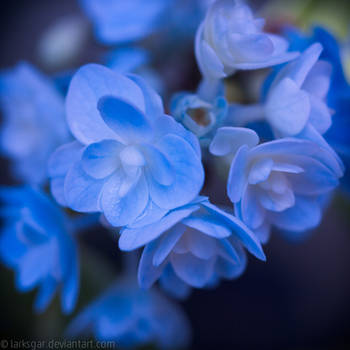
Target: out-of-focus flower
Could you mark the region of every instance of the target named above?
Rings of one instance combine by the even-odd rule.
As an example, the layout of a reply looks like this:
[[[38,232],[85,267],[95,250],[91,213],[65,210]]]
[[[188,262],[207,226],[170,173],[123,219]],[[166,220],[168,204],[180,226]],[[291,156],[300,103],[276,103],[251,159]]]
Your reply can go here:
[[[341,157],[347,167],[350,166],[350,111],[350,86],[345,76],[341,56],[341,48],[337,40],[327,29],[320,27],[315,27],[311,36],[307,36],[295,29],[289,28],[286,32],[293,49],[302,50],[309,45],[315,42],[321,43],[323,47],[321,55],[321,59],[328,62],[332,65],[332,70],[329,91],[326,98],[327,104],[333,111],[332,120],[332,125],[323,136]],[[342,182],[350,192],[350,172],[347,171]]]
[[[299,232],[314,228],[319,224],[322,216],[323,200],[326,195],[338,185],[338,180],[342,175],[342,169],[337,159],[326,149],[311,141],[293,138],[286,138],[264,143],[254,147],[258,140],[258,136],[252,131],[226,127],[224,133],[219,129],[213,141],[213,154],[222,155],[237,151],[231,165],[227,186],[228,196],[235,205],[235,214],[255,232],[263,243],[268,240],[271,224],[285,231]],[[239,144],[248,143],[239,147]],[[230,148],[226,144],[231,144]]]
[[[0,214],[4,221],[4,225],[0,239],[0,253],[2,261],[16,272],[16,287],[23,292],[39,286],[39,291],[34,306],[37,311],[43,311],[47,306],[57,290],[60,290],[62,310],[66,313],[71,312],[75,305],[77,298],[79,286],[78,273],[78,260],[75,242],[71,235],[72,231],[72,226],[61,210],[45,195],[39,191],[26,187],[17,188],[0,188],[0,199],[2,203]]]
[[[247,5],[238,0],[218,0],[210,7],[204,20],[198,29],[196,36],[195,49],[196,58],[200,69],[203,75],[209,78],[223,78],[228,76],[238,69],[255,69],[273,66],[288,61],[297,57],[298,53],[294,52],[287,52],[288,46],[288,42],[283,38],[279,36],[262,32],[265,21],[262,19],[255,19],[251,10]]]
[[[87,20],[77,16],[66,16],[59,19],[51,26],[46,30],[40,39],[38,47],[38,54],[42,63],[49,68],[54,69],[61,68],[66,65],[71,65],[78,56],[86,41],[88,32]]]
[[[62,205],[66,204],[74,210],[82,212],[103,212],[108,221],[115,226],[121,226],[131,223],[151,207],[153,211],[164,211],[187,203],[196,197],[203,184],[204,174],[198,140],[193,134],[186,130],[170,116],[164,115],[161,99],[141,78],[134,76],[128,78],[100,65],[91,64],[83,67],[74,75],[67,94],[66,107],[68,123],[71,131],[77,141],[60,147],[52,156],[49,166],[53,194]]]
[[[213,205],[204,197],[198,197],[197,199],[186,205],[170,211],[156,222],[151,224],[145,224],[143,220],[137,221],[132,225],[123,229],[119,241],[119,247],[123,250],[133,250],[145,245],[139,266],[138,277],[140,286],[147,289],[159,278],[161,286],[175,297],[183,297],[187,296],[191,286],[198,288],[214,286],[222,278],[233,279],[242,274],[246,265],[246,257],[243,247],[247,248],[250,252],[260,259],[266,260],[259,242],[250,229],[235,217],[219,209]]]
[[[130,42],[142,39],[153,33],[160,27],[173,0],[149,0],[145,2],[144,0],[131,0],[127,1],[121,0],[80,0],[82,7],[95,26],[95,33],[98,40],[105,44],[115,44],[125,42]]]
[[[118,347],[133,347],[151,344],[157,345],[160,349],[177,348],[187,347],[190,339],[190,329],[187,318],[179,307],[168,300],[155,289],[149,290],[143,290],[138,287],[136,282],[130,278],[118,282],[84,310],[76,317],[70,325],[67,331],[67,335],[75,337],[85,333],[92,333],[98,341],[114,341]]]
[[[12,160],[14,175],[18,178],[29,183],[42,183],[47,177],[47,161],[53,150],[63,143],[68,141],[69,135],[64,116],[64,102],[62,97],[55,89],[54,84],[28,63],[21,63],[13,68],[0,73],[0,104],[3,114],[3,123],[1,131],[1,141],[0,148],[1,152]]]
[[[146,50],[138,47],[123,47],[125,48],[120,48],[108,54],[107,59],[106,65],[113,70],[123,74],[132,73],[139,75],[161,95],[164,91],[165,87],[160,74],[156,70],[149,66],[151,62],[151,57],[150,52]]]
[[[146,2],[142,0],[80,0],[83,10],[92,21],[95,29],[95,34],[98,40],[107,45],[123,43],[130,43],[144,39],[153,34],[158,34],[157,41],[167,46],[167,50],[178,46],[187,42],[194,37],[195,32],[207,9],[214,0],[149,0]]]

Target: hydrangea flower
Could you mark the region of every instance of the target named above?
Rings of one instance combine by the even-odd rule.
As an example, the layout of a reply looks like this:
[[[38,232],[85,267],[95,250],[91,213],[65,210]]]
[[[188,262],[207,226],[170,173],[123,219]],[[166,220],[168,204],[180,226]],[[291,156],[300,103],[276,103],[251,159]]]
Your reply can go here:
[[[221,125],[225,119],[227,114],[228,106],[227,102],[223,94],[217,94],[214,99],[207,100],[197,93],[193,94],[192,93],[182,92],[174,95],[172,99],[170,108],[173,116],[183,125],[197,136],[201,142],[202,145],[208,145],[210,142],[214,132]]]
[[[39,291],[35,301],[35,310],[39,312],[45,309],[58,289],[60,290],[62,310],[66,313],[71,312],[75,305],[77,298],[79,285],[78,276],[78,260],[75,242],[71,235],[72,231],[72,226],[59,208],[45,195],[40,191],[28,187],[0,188],[0,199],[3,204],[0,210],[0,214],[5,222],[0,239],[0,254],[2,261],[16,272],[16,285],[19,290],[27,291],[39,286]]]
[[[131,0],[127,1],[121,0],[79,0],[84,11],[94,24],[95,28],[95,33],[98,40],[105,44],[114,44],[139,40],[144,38],[156,31],[159,27],[164,19],[167,10],[171,4],[173,0],[149,0],[146,2],[142,0]]]
[[[138,76],[126,77],[100,65],[91,64],[83,67],[72,78],[66,101],[67,120],[71,131],[77,141],[60,147],[52,156],[49,166],[52,192],[60,203],[80,212],[102,212],[112,226],[122,226],[132,222],[151,207],[153,212],[171,209],[189,202],[197,195],[202,186],[204,177],[199,144],[195,136],[186,130],[171,117],[164,114],[161,98]]]
[[[136,347],[153,343],[162,349],[187,347],[190,339],[190,330],[188,321],[180,308],[168,300],[155,289],[149,290],[143,290],[138,288],[137,283],[130,278],[119,281],[95,301],[84,309],[73,321],[66,332],[70,336],[78,336],[84,333],[92,332],[96,339],[100,341],[114,341],[118,347]]]
[[[254,18],[252,11],[247,5],[238,0],[217,0],[209,9],[203,22],[199,27],[196,35],[195,48],[195,53],[199,67],[203,75],[209,78],[214,78],[218,79],[226,77],[232,74],[236,69],[255,69],[273,66],[293,59],[299,54],[295,52],[287,52],[288,46],[288,42],[283,38],[276,35],[265,33],[262,31],[265,21],[261,19]]]
[[[222,156],[231,153],[235,153],[229,173],[227,185],[227,193],[230,199],[234,203],[236,215],[255,232],[263,243],[268,240],[271,224],[282,230],[296,232],[300,232],[311,229],[317,226],[321,220],[324,197],[338,185],[338,180],[342,175],[342,169],[337,159],[326,149],[311,141],[293,138],[285,138],[257,145],[259,138],[252,130],[241,128],[226,127],[218,130],[210,148],[212,153]]]
[[[341,56],[340,46],[335,36],[325,28],[319,27],[314,27],[311,36],[307,37],[295,29],[288,28],[287,34],[293,48],[298,50],[302,50],[306,47],[314,42],[318,42],[322,44],[323,48],[320,58],[325,61],[329,62],[332,66],[330,85],[329,91],[327,95],[327,105],[331,108],[333,113],[332,118],[332,124],[325,134],[324,137],[341,157],[347,166],[350,166],[350,140],[349,136],[350,130],[350,119],[349,115],[350,105],[350,86],[345,76]],[[342,182],[350,190],[350,173],[347,171]]]
[[[59,145],[68,141],[69,136],[64,117],[64,102],[62,97],[55,89],[53,83],[39,72],[30,64],[23,62],[11,69],[0,72],[0,104],[3,114],[3,122],[1,130],[1,138],[0,151],[12,160],[13,172],[16,177],[28,183],[39,184],[47,179],[47,162],[50,155]]]
[[[274,130],[281,136],[295,136],[303,132],[306,127],[315,129],[318,133],[323,134],[328,130],[332,123],[330,110],[326,104],[326,97],[329,89],[331,72],[332,66],[327,62],[318,60],[323,48],[319,43],[315,43],[308,48],[294,61],[286,65],[277,75],[273,81],[267,93],[265,105],[265,113],[267,121],[271,124]]]
[[[259,242],[250,229],[238,219],[214,206],[204,197],[199,197],[186,205],[170,211],[156,222],[149,224],[142,218],[131,225],[122,229],[119,244],[121,250],[133,250],[145,245],[139,265],[138,275],[139,283],[142,288],[149,288],[156,280],[160,279],[161,286],[175,297],[183,297],[187,296],[191,287],[201,288],[213,286],[222,278],[233,279],[242,274],[246,265],[246,257],[243,247],[245,247],[259,259],[266,260]]]

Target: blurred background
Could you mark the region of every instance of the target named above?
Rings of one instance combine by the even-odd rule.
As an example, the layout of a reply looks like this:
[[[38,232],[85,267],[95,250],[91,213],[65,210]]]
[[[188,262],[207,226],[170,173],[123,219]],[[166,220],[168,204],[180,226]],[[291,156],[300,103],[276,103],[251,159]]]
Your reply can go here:
[[[321,350],[350,349],[350,200],[345,194],[337,192],[319,228],[302,241],[290,242],[277,232],[273,232],[272,238],[264,249],[268,259],[265,264],[250,257],[246,272],[237,281],[222,282],[216,290],[195,290],[182,305],[191,322],[193,330],[193,341],[191,349],[212,349]],[[72,70],[87,62],[102,62],[108,48],[97,43],[92,33],[91,25],[81,10],[76,0],[18,0],[10,1],[2,0],[0,4],[0,70],[14,65],[20,60],[27,60],[44,72],[56,78],[60,78],[59,72]],[[121,266],[116,237],[102,228],[97,231],[91,230],[80,236],[81,274],[81,289],[78,305],[72,316],[62,316],[57,298],[42,315],[33,314],[32,306],[35,292],[22,294],[15,290],[13,272],[0,265],[1,299],[0,338],[31,339],[49,339],[61,337],[68,322],[84,306],[100,293],[120,272]],[[344,40],[349,39],[350,1],[305,0],[301,1],[253,1],[252,5],[267,18],[270,28],[278,28],[280,22],[295,24],[306,30],[312,23],[324,25]],[[193,53],[193,45],[189,42],[186,54],[186,64],[177,68],[176,74],[167,68],[165,79],[172,79],[168,93],[179,90],[194,89],[198,83],[199,75]],[[208,172],[205,192],[216,194],[215,203],[229,204],[224,192],[224,183],[218,184],[214,173]],[[13,184],[6,159],[1,159],[1,184]],[[67,41],[67,37],[54,35],[58,28],[71,28],[73,44]],[[58,46],[50,45],[52,37],[62,41]]]

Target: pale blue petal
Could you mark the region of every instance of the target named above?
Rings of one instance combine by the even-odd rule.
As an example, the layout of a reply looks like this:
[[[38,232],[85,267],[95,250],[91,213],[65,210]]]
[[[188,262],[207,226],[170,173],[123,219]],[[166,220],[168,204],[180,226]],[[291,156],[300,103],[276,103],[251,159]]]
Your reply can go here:
[[[150,121],[154,121],[160,117],[162,117],[164,113],[164,109],[162,100],[160,96],[149,86],[143,78],[137,75],[131,74],[127,76],[132,80],[139,86],[143,93],[145,101],[145,113]]]
[[[126,195],[122,197],[120,195],[120,188],[122,185],[120,177],[114,174],[105,184],[102,191],[101,204],[104,215],[111,225],[116,226],[123,226],[133,222],[144,210],[149,200],[149,196],[147,184],[143,175],[142,174]]]
[[[191,291],[191,290],[190,286],[182,281],[175,273],[170,263],[165,268],[159,280],[160,285],[162,288],[164,290],[171,296],[177,299],[184,299],[188,297]]]
[[[64,185],[64,196],[66,200],[68,206],[74,210],[80,212],[96,212],[101,211],[100,202],[101,191],[104,185],[105,180],[98,180],[91,177],[85,173],[80,162],[74,164],[67,174]]]
[[[182,236],[184,233],[186,229],[186,227],[180,224],[176,225],[166,233],[163,237],[159,239],[159,241],[157,249],[154,254],[153,259],[153,264],[154,266],[158,266],[163,263],[166,258],[167,258],[178,241]]]
[[[81,163],[82,167],[87,174],[92,177],[98,179],[102,179],[112,174],[120,164],[119,163],[119,152],[123,146],[120,143],[114,140],[103,140],[102,142],[96,143],[91,144],[85,149],[83,154]]]
[[[168,134],[174,134],[179,136],[187,141],[192,147],[195,151],[198,157],[201,158],[201,151],[199,142],[197,137],[191,132],[187,130],[179,123],[172,117],[167,115],[164,115],[156,120],[154,126],[155,140],[157,140]]]
[[[69,88],[66,99],[66,105],[67,119],[70,129],[73,134],[81,143],[86,144],[99,141],[103,139],[114,139],[118,137],[103,121],[97,108],[98,102],[102,96],[113,96],[128,101],[143,112],[145,111],[145,104],[143,95],[141,90],[133,81],[103,66],[95,64],[88,64],[79,69],[72,79]]]
[[[39,290],[38,294],[36,297],[35,301],[34,308],[36,312],[42,312],[45,310],[52,299],[55,293],[57,286],[57,281],[49,275],[42,283]]]
[[[49,262],[51,257],[51,250],[47,249],[46,245],[42,246],[36,246],[31,248],[24,256],[19,263],[18,277],[17,282],[17,287],[21,290],[27,290],[32,288],[46,275],[47,275],[51,267]],[[44,260],[47,263],[43,263]]]
[[[274,162],[271,158],[261,158],[256,161],[252,166],[249,171],[248,180],[249,184],[254,184],[254,185],[264,181],[268,179],[273,168]]]
[[[143,112],[127,100],[105,95],[99,99],[97,108],[100,112],[103,119],[106,124],[118,137],[118,138],[126,143],[139,142],[145,140],[149,140],[152,136],[152,127]]]
[[[217,249],[218,255],[219,255],[223,258],[232,262],[235,264],[239,263],[240,258],[236,249],[231,243],[230,240],[226,239],[221,239],[217,241]]]
[[[144,210],[138,217],[135,221],[128,225],[128,228],[138,228],[142,227],[147,226],[159,220],[167,214],[169,210],[160,208],[150,199]]]
[[[217,252],[217,240],[201,232],[194,230],[190,230],[184,235],[182,239],[185,239],[188,250],[192,255],[200,259],[207,260],[215,256]]]
[[[231,201],[234,203],[238,202],[241,198],[247,182],[245,171],[247,165],[249,149],[248,146],[242,146],[237,152],[231,164],[227,184],[227,194]]]
[[[73,164],[80,159],[84,148],[85,147],[78,142],[73,140],[73,142],[65,144],[56,149],[55,151],[51,156],[49,160],[48,167],[49,176],[52,177],[65,176]]]
[[[238,218],[231,215],[213,205],[209,203],[202,203],[206,208],[215,215],[220,215],[225,222],[231,227],[233,232],[232,236],[237,237],[248,250],[251,253],[261,260],[266,260],[266,258],[260,243],[251,230],[240,220]]]
[[[185,282],[190,285],[194,287],[201,288],[205,286],[209,281],[214,271],[215,258],[207,260],[198,259],[189,253],[184,254],[172,254],[170,259],[171,259],[172,266],[177,276]]]
[[[244,193],[241,203],[241,210],[242,218],[245,224],[249,227],[254,229],[260,226],[263,222],[265,218],[265,210],[260,204],[258,196],[258,192],[255,188],[255,186],[249,185]]]
[[[138,269],[138,281],[141,288],[147,288],[151,287],[154,283],[160,276],[163,270],[163,264],[157,267],[153,265],[153,256],[157,248],[158,242],[154,241],[148,244],[147,244],[143,251],[140,261]]]
[[[319,204],[313,197],[309,198],[301,196],[297,196],[295,205],[291,208],[279,213],[274,214],[270,213],[271,222],[276,226],[281,229],[289,231],[295,231],[297,232],[306,230],[311,229],[319,225],[322,217],[322,212]]]
[[[204,180],[204,170],[200,159],[188,142],[176,135],[169,135],[171,134],[165,136],[157,142],[156,146],[167,158],[173,170],[175,178],[173,183],[169,186],[165,186],[160,184],[149,177],[148,178],[151,199],[160,207],[171,209],[186,204],[197,196],[202,187]]]
[[[203,31],[204,23],[202,23],[198,29],[196,34],[195,43],[195,53],[198,64],[202,74],[206,76],[220,79],[226,76],[224,70],[224,66],[214,51],[203,38]]]
[[[182,223],[205,234],[215,238],[223,238],[227,237],[231,235],[231,231],[229,227],[217,217],[212,215],[200,215],[195,214],[188,217],[182,220]]]
[[[259,138],[257,134],[252,130],[247,128],[233,127],[223,127],[218,129],[210,145],[209,149],[212,154],[219,156],[224,156],[230,154],[230,153],[235,154],[241,146],[246,145],[250,148],[256,146],[259,142]]]
[[[147,169],[150,173],[151,177],[161,185],[169,186],[173,183],[175,179],[174,170],[165,155],[159,150],[155,147],[150,145],[143,145],[142,149],[142,153],[143,153],[146,159],[147,165],[146,164]]]
[[[310,103],[309,94],[299,88],[295,82],[289,78],[285,78],[278,83],[271,91],[268,96],[267,102],[265,108],[267,120],[271,125],[284,135],[295,135],[301,132],[309,118],[311,108]]]
[[[119,241],[119,248],[124,251],[128,251],[136,249],[159,237],[162,233],[166,231],[186,217],[199,208],[198,204],[184,208],[172,211],[157,222],[144,227],[134,228],[126,228],[122,229],[121,234]]]
[[[73,309],[76,303],[78,298],[79,286],[79,274],[78,257],[75,251],[71,258],[70,269],[63,283],[61,294],[61,301],[62,309],[64,313],[70,313]]]

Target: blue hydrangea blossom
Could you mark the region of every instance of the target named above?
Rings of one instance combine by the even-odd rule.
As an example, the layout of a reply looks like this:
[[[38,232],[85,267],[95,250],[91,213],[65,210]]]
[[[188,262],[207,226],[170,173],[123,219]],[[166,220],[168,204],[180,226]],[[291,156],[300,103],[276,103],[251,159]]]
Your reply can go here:
[[[96,300],[84,309],[72,322],[67,331],[67,335],[75,337],[87,333],[92,332],[96,339],[100,341],[115,341],[117,347],[135,347],[144,345],[155,344],[161,349],[186,347],[190,339],[190,329],[187,318],[179,307],[168,300],[155,289],[149,290],[143,290],[138,288],[136,281],[130,278],[119,281]]]
[[[142,39],[153,33],[160,27],[165,15],[173,0],[149,0],[146,2],[142,0],[131,0],[127,1],[121,0],[80,0],[82,7],[94,24],[95,28],[95,33],[98,40],[105,44],[114,44],[133,41]]]
[[[223,94],[216,94],[215,98],[209,100],[203,97],[198,93],[192,93],[182,92],[174,95],[172,99],[170,108],[173,116],[177,120],[189,130],[195,134],[199,139],[202,145],[208,145],[215,131],[224,121],[226,117],[228,109],[228,104]]]
[[[126,77],[100,65],[91,64],[83,67],[72,78],[66,101],[67,120],[70,129],[77,141],[63,146],[54,153],[50,161],[49,170],[52,178],[51,186],[54,196],[60,203],[80,212],[103,212],[109,223],[115,226],[122,226],[132,222],[150,208],[155,212],[170,209],[188,203],[197,195],[202,186],[204,178],[200,148],[197,138],[175,121],[172,117],[165,115],[160,97],[140,78],[136,76]]]
[[[195,46],[195,52],[198,64],[202,74],[208,78],[220,79],[228,76],[238,69],[256,69],[268,67],[289,61],[297,57],[298,53],[294,52],[287,52],[288,46],[288,42],[283,38],[276,35],[263,32],[264,20],[254,18],[253,14],[250,8],[240,0],[219,0],[214,2],[207,12],[205,19],[199,27],[196,35]]]
[[[28,187],[18,188],[0,188],[0,199],[3,205],[0,210],[0,214],[4,220],[4,225],[0,239],[0,254],[2,261],[16,272],[16,285],[19,290],[27,291],[39,286],[39,291],[35,301],[35,311],[43,311],[47,306],[55,294],[56,290],[60,290],[62,310],[67,313],[72,311],[76,303],[79,285],[78,276],[78,261],[76,244],[72,235],[73,227],[60,209],[45,195],[41,192]]]
[[[285,66],[277,75],[273,81],[267,93],[265,105],[265,110],[266,118],[278,135],[283,136],[294,136],[303,132],[305,128],[311,128],[315,130],[320,134],[324,134],[330,127],[332,122],[330,109],[326,106],[326,97],[329,89],[331,72],[332,68],[329,63],[318,59],[322,51],[322,47],[319,43],[315,43],[308,48],[295,60]]]
[[[320,58],[325,61],[329,62],[332,66],[332,70],[329,91],[327,97],[327,105],[331,108],[333,113],[331,126],[323,136],[341,157],[347,168],[350,166],[350,139],[349,135],[350,131],[350,119],[349,115],[350,105],[350,86],[345,76],[341,56],[341,48],[335,36],[325,28],[319,27],[314,27],[311,36],[307,36],[295,29],[290,28],[286,31],[292,47],[298,50],[302,50],[306,47],[314,42],[318,42],[322,44],[323,48]],[[350,189],[350,173],[347,171],[342,182],[349,191]]]
[[[13,172],[17,178],[28,183],[39,184],[47,180],[47,162],[50,155],[58,146],[70,140],[64,117],[64,99],[56,90],[52,82],[38,71],[30,64],[23,62],[13,68],[0,72],[0,104],[3,114],[3,121],[0,140],[0,152],[12,160]]]
[[[188,295],[191,287],[201,288],[216,285],[221,278],[233,279],[242,274],[246,265],[246,256],[243,247],[247,248],[254,256],[265,261],[265,257],[259,242],[250,229],[238,219],[214,206],[204,197],[198,197],[197,199],[186,205],[170,211],[156,222],[148,224],[142,218],[132,225],[122,229],[119,241],[119,247],[123,250],[129,251],[145,245],[139,266],[138,275],[140,287],[149,288],[156,280],[160,279],[161,286],[175,297],[184,297]]]
[[[211,150],[214,154],[222,156],[231,152],[235,154],[229,173],[227,185],[227,193],[230,199],[235,204],[235,214],[254,231],[263,243],[268,241],[271,224],[282,230],[294,232],[300,232],[315,228],[321,221],[324,196],[328,195],[338,184],[338,180],[343,174],[342,167],[332,153],[313,142],[307,140],[292,138],[285,138],[257,145],[259,138],[252,130],[226,127],[223,133],[220,128],[211,145]]]

